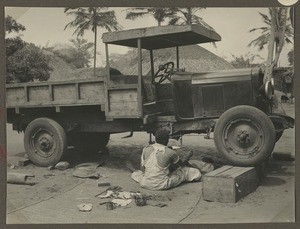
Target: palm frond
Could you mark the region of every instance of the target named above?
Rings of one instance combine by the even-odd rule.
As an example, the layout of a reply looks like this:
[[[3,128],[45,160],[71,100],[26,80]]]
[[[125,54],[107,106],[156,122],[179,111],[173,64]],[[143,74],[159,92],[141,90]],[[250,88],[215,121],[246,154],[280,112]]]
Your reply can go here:
[[[126,15],[126,19],[133,20],[135,20],[137,18],[142,17],[147,14],[149,13],[147,12],[128,12]]]
[[[254,28],[250,30],[249,29],[249,33],[254,32],[258,30],[266,31],[271,29],[269,28],[271,27],[260,27],[258,28]]]
[[[77,34],[77,36],[83,36],[85,31],[88,30],[90,30],[91,26],[92,26],[90,21],[85,21],[87,22],[84,22],[78,25],[73,34]]]
[[[267,43],[270,35],[271,25],[271,20],[272,10],[276,10],[276,17],[275,38],[275,42],[279,42],[278,38],[279,39],[278,35],[282,32],[281,24],[283,23],[280,20],[280,10],[274,9],[276,8],[269,8],[269,10],[268,14],[264,14],[260,12],[259,11],[259,15],[262,17],[263,21],[266,25],[266,26],[251,29],[249,32],[254,32],[258,31],[261,32],[261,35],[249,43],[248,46],[254,46],[258,47],[259,50],[262,50]],[[292,28],[288,23],[285,28],[285,43],[289,43],[292,42],[292,38],[294,37],[294,33]]]
[[[249,47],[251,46],[258,47],[259,50],[263,50],[264,46],[268,43],[270,34],[262,34],[262,35],[258,37],[249,43],[248,46]]]
[[[175,17],[173,18],[169,21],[169,25],[176,25],[180,19],[179,17]]]
[[[64,9],[64,13],[65,13],[72,10],[78,9],[78,7],[65,7]]]
[[[196,14],[199,10],[204,9],[206,8],[204,7],[190,7],[182,8],[172,7],[174,8],[170,8],[170,12],[172,12],[172,15],[168,18],[172,18],[171,19],[169,22],[169,24],[173,25],[175,24],[179,25],[192,24],[200,24],[207,28],[211,30],[215,30],[205,22],[201,17]]]
[[[73,35],[82,36],[83,36],[86,30],[90,30],[93,32],[95,32],[97,26],[107,29],[109,31],[115,30],[119,30],[122,28],[117,21],[114,11],[107,11],[108,7],[86,7],[84,8],[80,7],[78,8],[65,8],[65,12],[67,15],[71,15],[76,18],[73,18],[75,19],[67,24],[66,25],[64,29],[65,29],[69,27],[74,27],[75,29]]]
[[[285,37],[285,42],[289,44],[293,44],[293,41],[287,37]]]
[[[126,10],[126,19],[133,20],[138,19],[136,18],[142,17],[148,15],[152,16],[159,24],[165,20],[167,18],[169,18],[173,16],[176,11],[174,9],[176,8],[172,7],[168,8],[150,7],[137,7],[135,8],[131,8]]]
[[[263,19],[264,23],[265,23],[269,25],[271,25],[271,18],[267,15],[260,12],[259,13]]]

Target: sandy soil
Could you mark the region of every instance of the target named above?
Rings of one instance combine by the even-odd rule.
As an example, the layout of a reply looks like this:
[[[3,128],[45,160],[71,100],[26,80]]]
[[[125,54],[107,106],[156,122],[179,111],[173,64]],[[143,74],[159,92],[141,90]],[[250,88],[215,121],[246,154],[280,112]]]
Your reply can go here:
[[[66,158],[71,164],[71,168],[65,171],[49,170],[32,165],[21,167],[16,166],[12,169],[8,168],[8,172],[17,172],[34,174],[37,184],[32,186],[7,184],[7,223],[197,223],[276,222],[289,222],[294,221],[294,161],[279,161],[271,160],[267,170],[267,175],[255,192],[236,203],[224,204],[204,201],[201,197],[202,182],[185,184],[171,190],[158,192],[149,191],[141,188],[130,177],[130,172],[126,167],[126,162],[131,161],[134,166],[138,167],[142,148],[150,138],[144,133],[135,133],[133,137],[128,139],[122,139],[126,134],[112,135],[108,146],[109,154],[104,153],[88,157],[83,154],[70,149]],[[151,206],[137,207],[134,202],[125,207],[120,207],[112,211],[107,211],[105,205],[98,205],[105,200],[94,197],[108,187],[98,187],[98,182],[108,182],[114,185],[122,187],[124,191],[138,191],[151,196],[160,196],[148,204],[164,203],[168,205],[162,208]],[[189,135],[183,137],[183,145],[188,146],[193,149],[194,153],[193,159],[199,159],[204,156],[212,158],[218,167],[223,161],[217,153],[212,139],[208,140],[204,139],[204,135]],[[18,161],[24,156],[22,134],[18,134],[12,131],[8,124],[8,164],[17,165]],[[103,164],[95,170],[102,176],[98,180],[75,178],[72,174],[74,166],[86,162],[99,162]],[[288,155],[295,154],[294,143],[294,129],[286,131],[276,146],[273,152]],[[91,212],[78,212],[77,205],[81,203],[93,203],[93,208]],[[285,109],[289,115],[294,116],[294,105],[284,104]]]

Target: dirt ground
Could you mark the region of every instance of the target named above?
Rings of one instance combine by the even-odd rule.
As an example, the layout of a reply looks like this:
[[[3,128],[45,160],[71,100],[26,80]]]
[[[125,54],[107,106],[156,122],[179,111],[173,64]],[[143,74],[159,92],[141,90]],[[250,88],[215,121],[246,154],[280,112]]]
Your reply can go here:
[[[176,188],[166,191],[150,191],[142,188],[130,178],[131,173],[126,167],[126,162],[130,160],[137,168],[142,148],[148,143],[149,137],[146,133],[135,133],[132,138],[121,139],[128,134],[120,134],[112,135],[108,146],[109,154],[103,153],[92,156],[86,156],[70,149],[66,158],[71,164],[71,168],[64,171],[54,170],[38,167],[32,164],[24,167],[17,166],[19,160],[25,156],[23,145],[23,134],[19,134],[11,130],[11,125],[7,125],[8,139],[8,172],[15,172],[35,175],[34,181],[38,184],[31,186],[23,185],[7,184],[7,224],[66,223],[182,223],[186,224],[217,223],[276,222],[295,222],[294,189],[294,161],[271,159],[266,169],[267,174],[256,191],[250,194],[236,203],[224,204],[225,203],[208,202],[202,199],[202,182],[183,184]],[[94,196],[104,191],[108,187],[98,187],[98,182],[108,182],[112,185],[121,187],[123,191],[129,191],[138,192],[153,197],[146,206],[140,207],[133,202],[124,207],[118,207],[113,210],[106,210],[106,204],[98,205],[106,200]],[[214,146],[213,139],[204,139],[204,135],[189,135],[183,137],[183,145],[192,148],[194,152],[193,159],[199,159],[204,156],[212,158],[216,166],[222,165],[222,160],[218,155]],[[286,130],[274,149],[274,155],[295,156],[295,136],[294,129]],[[85,179],[73,177],[74,166],[87,162],[98,162],[102,165],[95,170],[101,175],[99,179]],[[92,203],[94,208],[89,212],[80,212],[76,206],[82,203]],[[288,114],[295,117],[293,104],[284,104],[284,108]],[[166,207],[157,207],[156,204],[164,204]],[[177,141],[170,144],[179,144]],[[13,164],[15,168],[9,168]]]

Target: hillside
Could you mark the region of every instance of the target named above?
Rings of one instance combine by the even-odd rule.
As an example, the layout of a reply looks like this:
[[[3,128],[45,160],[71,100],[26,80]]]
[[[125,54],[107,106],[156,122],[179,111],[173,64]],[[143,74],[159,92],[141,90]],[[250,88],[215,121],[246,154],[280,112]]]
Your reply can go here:
[[[52,69],[51,73],[50,71],[50,76],[49,81],[62,81],[75,79],[79,79],[92,78],[93,76],[93,68],[83,68],[79,69],[68,63],[63,59],[60,57],[49,51],[43,50],[44,54],[46,54],[50,59],[49,64]],[[97,76],[104,75],[105,75],[105,69],[103,68],[97,68],[96,71]]]
[[[76,68],[73,66],[67,63],[61,58],[52,53],[53,52],[43,50],[43,53],[47,55],[50,59],[50,60],[49,64],[52,69],[52,72],[51,70],[49,81],[59,81],[66,80],[74,78],[76,78],[75,74]]]
[[[179,48],[180,64],[179,68],[185,68],[186,71],[197,72],[209,71],[218,70],[233,69],[233,66],[223,59],[219,57],[205,49],[197,45],[190,46],[184,46]],[[111,63],[111,67],[116,68],[124,74],[137,74],[137,49],[132,49],[121,58],[116,59]],[[169,49],[154,50],[154,64],[156,70],[159,65],[167,62],[172,61],[176,63],[176,53],[175,48],[167,48]],[[143,50],[142,54],[143,56],[143,74],[147,74],[150,70],[150,56],[149,51]]]
[[[192,46],[188,46],[180,47],[179,51],[180,59],[180,68],[184,67],[186,71],[197,72],[230,69],[234,68],[228,62],[199,46],[194,45]],[[74,79],[78,79],[93,78],[93,68],[84,68],[78,69],[68,63],[59,57],[50,52],[45,51],[45,54],[50,55],[50,65],[53,69],[49,81],[60,81]],[[128,53],[123,55],[119,54],[112,54],[113,57],[111,61],[111,67],[118,69],[123,74],[129,75],[133,74],[137,74],[137,49],[132,49],[128,51]],[[170,61],[177,62],[175,57],[176,53],[174,48],[168,48],[170,49],[154,50],[154,57],[155,69],[157,69],[159,65]],[[150,53],[144,49],[142,53],[143,57],[143,74],[148,74],[150,71]],[[105,75],[106,73],[104,68],[96,68],[96,75],[99,76]]]

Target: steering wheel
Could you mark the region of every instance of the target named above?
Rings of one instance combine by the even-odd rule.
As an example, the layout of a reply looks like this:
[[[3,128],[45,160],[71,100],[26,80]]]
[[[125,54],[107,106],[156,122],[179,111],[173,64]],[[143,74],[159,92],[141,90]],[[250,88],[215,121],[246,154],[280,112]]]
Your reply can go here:
[[[152,84],[157,85],[155,84],[160,84],[167,79],[170,81],[171,81],[171,79],[170,77],[175,64],[173,63],[175,62],[167,62],[166,64],[162,65],[160,65],[158,71],[157,71],[152,79]],[[160,78],[157,80],[155,79]]]

